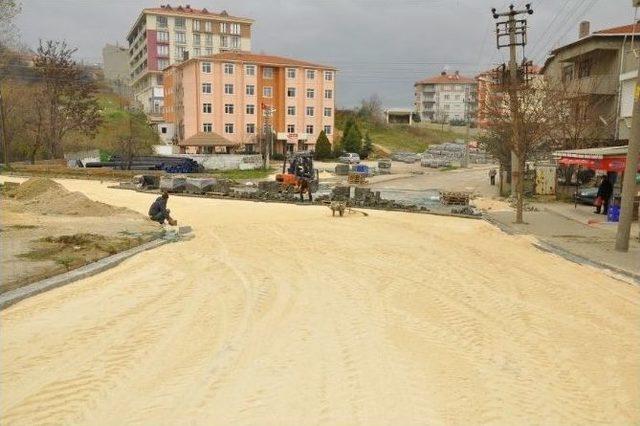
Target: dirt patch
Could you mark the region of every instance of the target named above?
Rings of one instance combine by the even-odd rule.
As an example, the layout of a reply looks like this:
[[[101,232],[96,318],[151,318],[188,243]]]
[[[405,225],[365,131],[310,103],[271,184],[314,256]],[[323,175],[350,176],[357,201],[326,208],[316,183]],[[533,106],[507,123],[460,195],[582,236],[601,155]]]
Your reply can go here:
[[[2,283],[0,293],[76,268],[147,242],[155,238],[161,231],[161,227],[136,212],[94,201],[79,192],[71,192],[59,184],[49,179],[32,178],[19,185],[2,185],[2,227],[0,237],[2,244]]]
[[[5,191],[7,196],[21,202],[16,204],[9,204],[7,207],[16,211],[27,211],[48,214],[79,216],[91,216],[102,217],[120,214],[132,214],[132,211],[91,200],[80,192],[70,192],[61,185],[49,179],[39,178],[31,178],[12,190]]]

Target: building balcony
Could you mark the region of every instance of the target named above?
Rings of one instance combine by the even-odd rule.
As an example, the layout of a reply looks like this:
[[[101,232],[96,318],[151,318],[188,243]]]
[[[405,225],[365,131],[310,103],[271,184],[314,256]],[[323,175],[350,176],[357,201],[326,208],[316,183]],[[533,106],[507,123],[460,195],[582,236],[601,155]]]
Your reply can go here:
[[[618,85],[617,75],[593,75],[585,77],[574,79],[566,83],[566,91],[570,97],[590,94],[601,95],[614,95],[617,93]]]

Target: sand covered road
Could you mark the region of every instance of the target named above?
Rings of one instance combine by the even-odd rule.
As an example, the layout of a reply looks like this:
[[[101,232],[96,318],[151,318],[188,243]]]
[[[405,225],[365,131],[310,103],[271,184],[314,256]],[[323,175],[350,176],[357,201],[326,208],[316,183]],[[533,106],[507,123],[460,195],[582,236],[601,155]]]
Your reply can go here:
[[[327,208],[171,197],[170,206],[179,220],[194,227],[196,238],[143,253],[102,274],[32,298],[2,311],[0,417],[1,424],[331,424],[632,424],[640,422],[640,290],[596,271],[536,250],[524,239],[503,234],[482,221],[372,211],[370,217],[332,218]],[[108,189],[98,182],[60,181],[71,190],[81,190],[93,199],[145,212],[153,196]]]

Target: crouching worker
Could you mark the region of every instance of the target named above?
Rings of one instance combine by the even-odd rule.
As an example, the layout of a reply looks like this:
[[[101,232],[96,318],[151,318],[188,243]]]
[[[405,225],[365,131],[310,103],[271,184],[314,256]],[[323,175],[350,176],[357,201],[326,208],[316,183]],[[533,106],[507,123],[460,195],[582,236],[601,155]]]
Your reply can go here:
[[[167,207],[167,202],[169,197],[168,193],[164,191],[161,196],[157,198],[151,206],[149,210],[149,215],[150,219],[164,225],[165,219],[169,225],[173,226],[177,226],[177,221],[170,217],[170,211]]]

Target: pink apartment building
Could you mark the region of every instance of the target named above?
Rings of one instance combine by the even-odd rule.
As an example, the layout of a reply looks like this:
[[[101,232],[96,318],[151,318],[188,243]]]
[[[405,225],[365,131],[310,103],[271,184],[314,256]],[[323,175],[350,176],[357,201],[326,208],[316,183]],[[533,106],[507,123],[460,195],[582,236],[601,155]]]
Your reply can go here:
[[[241,52],[228,52],[207,56],[197,57],[168,67],[164,73],[164,120],[175,124],[177,140],[182,153],[197,153],[232,152],[242,150],[255,151],[270,125],[273,130],[274,152],[313,149],[321,130],[326,133],[329,141],[333,143],[335,104],[335,68],[282,57]]]

